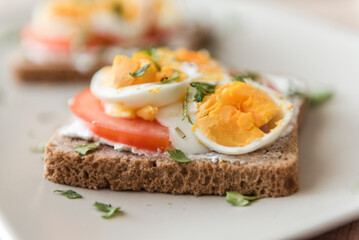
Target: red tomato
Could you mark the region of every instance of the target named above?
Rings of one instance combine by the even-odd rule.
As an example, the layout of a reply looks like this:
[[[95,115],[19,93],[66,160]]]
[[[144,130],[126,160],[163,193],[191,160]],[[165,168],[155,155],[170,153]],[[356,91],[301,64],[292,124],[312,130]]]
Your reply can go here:
[[[113,45],[117,46],[121,46],[122,41],[120,38],[110,34],[100,33],[95,33],[95,34],[91,36],[88,40],[87,45],[89,47],[95,47],[100,45],[103,46]]]
[[[70,109],[75,116],[84,121],[92,132],[98,136],[111,141],[133,146],[137,148],[155,151],[159,149],[164,152],[169,142],[169,133],[168,128],[161,125],[155,121],[148,121],[137,118],[135,119],[128,119],[110,116],[104,113],[104,107],[100,100],[95,97],[90,91],[90,89],[85,89],[76,95],[70,105]]]
[[[70,52],[72,48],[72,38],[60,37],[55,37],[48,35],[45,33],[40,33],[33,30],[29,25],[22,30],[21,37],[24,41],[28,41],[41,44],[45,46],[50,50],[56,52]],[[109,34],[96,34],[87,37],[85,45],[88,49],[95,48],[100,46],[113,45],[121,45],[121,39],[115,37]]]
[[[56,38],[49,36],[45,34],[40,34],[33,30],[31,27],[27,26],[22,30],[21,34],[21,38],[26,41],[31,41],[33,42],[42,44],[48,47],[49,50],[63,52],[70,52],[71,48],[71,39],[69,38]]]

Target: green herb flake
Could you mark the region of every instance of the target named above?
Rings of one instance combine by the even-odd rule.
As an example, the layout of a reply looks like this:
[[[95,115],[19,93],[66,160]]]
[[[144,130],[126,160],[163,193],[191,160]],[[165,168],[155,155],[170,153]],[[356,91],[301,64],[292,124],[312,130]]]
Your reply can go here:
[[[233,80],[231,81],[236,81],[245,82],[244,79],[249,79],[253,81],[258,81],[260,78],[260,74],[259,74],[255,72],[249,71],[246,73],[239,73],[231,79]]]
[[[56,190],[53,192],[56,192],[60,193],[65,196],[69,199],[73,199],[82,198],[82,197],[83,196],[78,193],[72,190]]]
[[[216,90],[215,89],[216,85],[211,84],[202,82],[193,82],[189,84],[191,85],[191,86],[196,88],[197,91],[194,97],[195,101],[198,102],[202,102],[203,99],[207,94],[212,93]]]
[[[19,41],[19,37],[21,29],[22,28],[18,26],[14,26],[5,30],[0,31],[0,45],[8,45],[16,43]]]
[[[119,213],[120,207],[117,207],[115,208],[110,205],[112,204],[107,204],[99,202],[96,201],[93,205],[95,207],[99,210],[107,213],[101,217],[108,219],[107,218],[113,217],[118,211]]]
[[[243,75],[242,74],[238,74],[232,78],[232,82],[233,81],[245,82],[244,79]]]
[[[150,66],[152,64],[148,63],[150,64],[147,64],[142,67],[135,72],[133,73],[128,73],[133,77],[138,77],[143,76],[146,71]]]
[[[183,112],[183,116],[182,121],[186,118],[187,118],[189,123],[193,125],[193,122],[192,122],[188,112],[188,108],[187,104],[188,100],[189,88],[187,88],[185,98],[182,106]]]
[[[186,137],[185,135],[179,127],[176,127],[175,130],[182,139]]]
[[[121,16],[123,13],[123,8],[121,4],[117,2],[115,2],[112,6],[112,10],[116,15]]]
[[[246,78],[251,79],[253,81],[259,81],[261,76],[259,73],[251,71],[248,71],[246,75]]]
[[[308,94],[303,92],[297,91],[294,92],[289,95],[293,96],[297,96],[305,98],[309,103],[310,107],[314,107],[322,104],[327,101],[333,97],[333,92],[329,91],[322,91],[314,93]]]
[[[171,151],[173,150],[168,150],[166,151],[170,154],[170,158],[175,161],[177,162],[186,163],[184,162],[188,162],[192,161],[180,150],[176,149],[175,150]]]
[[[174,72],[170,78],[166,80],[167,79],[163,79],[163,81],[161,80],[162,81],[158,84],[166,84],[171,82],[179,78],[180,77],[178,72],[176,72],[178,71]]]
[[[37,147],[34,147],[30,148],[31,152],[36,153],[44,153],[45,151],[45,147],[46,149],[47,142],[41,142],[43,143],[39,143]]]
[[[148,49],[144,49],[141,51],[151,57],[153,62],[158,70],[161,70],[161,68],[159,64],[158,63],[159,57],[157,53],[157,49],[155,48],[152,48]]]
[[[91,151],[95,150],[98,146],[99,148],[100,143],[98,142],[94,142],[96,143],[84,144],[80,144],[75,146],[74,150],[82,155],[84,155]]]
[[[260,197],[258,196],[245,196],[239,193],[235,192],[226,192],[226,201],[234,206],[238,206],[242,207],[248,205],[249,203],[258,199],[260,199]]]

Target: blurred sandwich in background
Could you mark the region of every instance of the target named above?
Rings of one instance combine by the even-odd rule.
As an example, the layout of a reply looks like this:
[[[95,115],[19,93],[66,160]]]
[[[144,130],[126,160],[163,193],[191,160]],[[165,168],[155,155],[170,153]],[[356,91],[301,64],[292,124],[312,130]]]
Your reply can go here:
[[[178,2],[167,0],[93,0],[89,1],[77,0],[51,0],[42,1],[34,8],[31,21],[23,27],[20,36],[21,49],[15,55],[13,61],[14,72],[18,79],[26,81],[37,82],[88,81],[95,71],[103,66],[110,64],[114,56],[119,54],[130,55],[138,49],[146,49],[157,46],[184,47],[195,49],[201,48],[208,37],[208,29],[194,21],[189,19],[183,5]]]

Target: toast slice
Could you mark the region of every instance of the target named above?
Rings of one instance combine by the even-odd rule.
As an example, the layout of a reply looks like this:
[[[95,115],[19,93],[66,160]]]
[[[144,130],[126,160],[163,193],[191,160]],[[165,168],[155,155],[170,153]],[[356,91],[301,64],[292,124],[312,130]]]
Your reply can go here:
[[[81,71],[77,70],[71,61],[64,63],[65,62],[59,63],[53,62],[45,64],[38,64],[28,60],[22,52],[19,51],[13,54],[11,64],[13,73],[17,79],[22,82],[39,83],[61,83],[84,82],[89,82],[96,71],[97,71],[104,66],[111,64],[109,62],[99,61],[92,67],[86,71]],[[204,26],[196,25],[189,29],[185,29],[174,36],[173,39],[163,43],[157,43],[160,45],[166,45],[173,48],[182,47],[186,47],[192,49],[199,49],[204,47],[209,44],[212,39],[209,29]],[[118,54],[129,54],[134,47],[129,47],[129,49],[118,52]],[[146,48],[144,45],[142,48]]]
[[[20,53],[14,53],[11,63],[13,72],[15,76],[18,80],[23,82],[40,83],[66,83],[81,82],[85,82],[89,81],[95,72],[103,66],[106,64],[104,63],[99,63],[87,71],[85,72],[78,71],[76,68],[69,63],[53,64],[55,63],[43,64],[37,64],[32,62],[27,59]]]
[[[235,156],[221,155],[222,161],[213,161],[203,153],[189,158],[194,160],[188,163],[179,163],[170,159],[167,154],[158,154],[154,156],[141,155],[115,150],[113,147],[101,144],[96,150],[85,155],[81,155],[74,151],[75,145],[88,143],[90,141],[62,136],[55,134],[47,145],[45,153],[44,177],[48,180],[56,183],[94,189],[103,188],[109,188],[113,190],[128,190],[170,193],[174,194],[215,195],[223,195],[228,191],[235,191],[247,195],[254,195],[264,197],[278,197],[287,196],[297,191],[299,187],[298,180],[298,153],[297,140],[298,120],[303,119],[306,103],[298,98],[294,105],[296,110],[292,124],[293,128],[289,134],[280,138],[271,146],[246,154]]]

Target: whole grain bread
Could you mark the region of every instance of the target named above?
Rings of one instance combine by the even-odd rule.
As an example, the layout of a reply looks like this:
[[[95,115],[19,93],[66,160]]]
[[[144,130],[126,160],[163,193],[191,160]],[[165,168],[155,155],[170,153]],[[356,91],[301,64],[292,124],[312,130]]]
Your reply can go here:
[[[70,63],[66,64],[65,63],[59,64],[50,63],[48,64],[37,64],[32,62],[27,59],[20,53],[14,53],[11,64],[12,64],[12,69],[15,76],[18,80],[23,82],[40,83],[63,83],[84,82],[89,81],[95,72],[106,64],[103,63],[99,63],[87,71],[83,72],[77,70]]]
[[[85,155],[81,155],[74,151],[75,145],[88,143],[90,141],[62,136],[55,134],[47,145],[45,153],[44,178],[56,183],[95,189],[102,188],[109,188],[113,190],[127,190],[157,192],[177,194],[212,195],[223,195],[228,191],[235,191],[247,195],[255,195],[263,197],[278,197],[287,196],[297,191],[299,187],[298,180],[298,168],[297,125],[295,120],[291,133],[279,139],[269,147],[246,154],[235,156],[235,161],[226,161],[226,157],[222,157],[223,161],[212,161],[203,155],[196,156],[196,160],[186,163],[179,163],[170,159],[166,153],[159,156],[152,157],[114,150],[113,147],[101,144],[96,150]],[[296,106],[298,110],[294,120],[303,119],[305,107],[304,101],[300,101]],[[233,156],[227,158],[233,160]]]
[[[20,51],[13,54],[11,62],[13,72],[16,78],[17,79],[23,82],[38,83],[61,83],[84,82],[89,82],[96,71],[97,71],[102,67],[109,64],[105,62],[99,62],[87,71],[80,71],[75,68],[71,62],[65,63],[59,63],[37,64],[27,59],[21,51]],[[190,28],[181,30],[172,40],[168,40],[162,43],[158,43],[160,47],[161,45],[168,46],[173,48],[184,47],[191,49],[200,49],[205,47],[210,43],[213,38],[208,28],[201,25],[195,25]],[[144,45],[142,48],[146,48]]]
[[[223,161],[213,162],[207,159],[199,159],[186,163],[179,163],[172,160],[164,154],[160,157],[152,158],[127,152],[115,151],[112,146],[103,145],[89,154],[81,155],[73,150],[76,145],[88,143],[88,141],[56,135],[52,138],[46,148],[45,159],[45,172],[44,177],[52,182],[87,188],[109,188],[113,190],[128,190],[170,193],[175,194],[188,194],[201,195],[208,194],[223,195],[228,191],[235,191],[248,195],[256,195],[264,197],[277,197],[290,195],[298,190],[298,164],[297,131],[293,130],[291,134],[278,140],[275,144],[265,149],[238,156],[238,161],[232,162]]]

